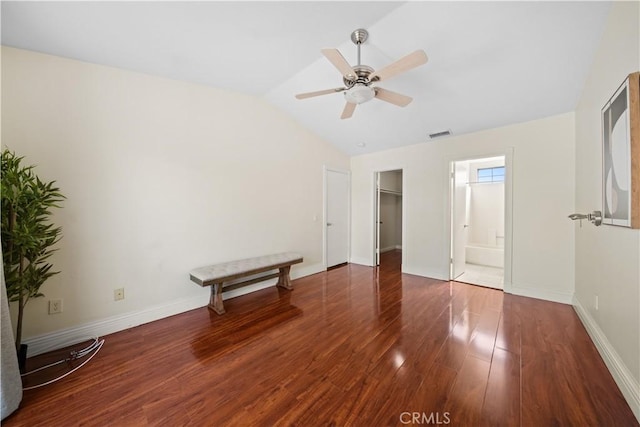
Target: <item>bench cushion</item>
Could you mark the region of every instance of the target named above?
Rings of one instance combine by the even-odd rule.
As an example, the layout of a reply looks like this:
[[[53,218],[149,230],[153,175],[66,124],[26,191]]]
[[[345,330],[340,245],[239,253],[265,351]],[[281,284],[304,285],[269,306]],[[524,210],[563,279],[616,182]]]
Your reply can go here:
[[[303,258],[300,254],[291,252],[277,254],[251,258],[223,263],[208,266],[195,269],[190,272],[191,280],[202,286],[207,286],[216,283],[220,283],[253,274],[259,273],[302,262]]]

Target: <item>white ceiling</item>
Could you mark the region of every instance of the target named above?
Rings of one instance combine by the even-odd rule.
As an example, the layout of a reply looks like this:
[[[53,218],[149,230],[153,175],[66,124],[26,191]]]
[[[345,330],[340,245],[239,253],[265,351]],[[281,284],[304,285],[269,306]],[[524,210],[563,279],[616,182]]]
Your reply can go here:
[[[2,44],[261,96],[351,156],[426,141],[429,133],[447,129],[460,134],[526,121],[574,110],[603,30],[610,6],[609,2],[380,2],[376,1],[332,2],[2,2]],[[362,62],[378,69],[417,49],[425,50],[430,59],[427,64],[384,82],[380,86],[415,98],[405,109],[377,100],[358,106],[352,119],[339,119],[345,101],[340,93],[302,100],[295,99],[294,94],[342,86],[341,74],[320,54],[320,48],[337,47],[351,64],[356,63],[356,47],[349,41],[352,30],[365,27],[371,35],[362,48]]]

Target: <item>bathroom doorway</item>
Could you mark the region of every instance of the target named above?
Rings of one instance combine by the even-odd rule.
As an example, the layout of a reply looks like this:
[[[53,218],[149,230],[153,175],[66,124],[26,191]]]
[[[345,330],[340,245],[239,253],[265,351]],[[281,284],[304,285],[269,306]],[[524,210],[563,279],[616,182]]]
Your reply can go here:
[[[451,252],[450,275],[451,280],[499,289],[504,289],[505,249],[505,183],[506,173],[505,156],[492,157],[451,162]]]

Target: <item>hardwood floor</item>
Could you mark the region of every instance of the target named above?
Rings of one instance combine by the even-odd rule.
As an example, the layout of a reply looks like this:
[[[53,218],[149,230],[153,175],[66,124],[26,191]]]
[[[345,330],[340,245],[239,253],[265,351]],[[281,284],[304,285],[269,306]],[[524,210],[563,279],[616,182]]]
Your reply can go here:
[[[349,265],[294,281],[293,292],[271,288],[224,302],[227,313],[221,316],[202,308],[108,336],[101,352],[83,368],[55,384],[26,392],[20,409],[2,423],[8,427],[25,425],[200,426],[350,425],[366,426],[446,424],[458,426],[633,426],[638,424],[571,306],[504,294],[496,290],[399,274],[399,253],[387,253],[378,269]],[[40,366],[61,353],[29,360],[30,367]]]

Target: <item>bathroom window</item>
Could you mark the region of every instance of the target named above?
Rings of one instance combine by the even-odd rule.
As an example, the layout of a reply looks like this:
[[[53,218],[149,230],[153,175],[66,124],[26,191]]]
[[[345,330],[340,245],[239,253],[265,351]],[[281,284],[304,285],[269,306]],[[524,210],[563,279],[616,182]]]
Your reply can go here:
[[[481,168],[477,170],[477,182],[483,183],[498,182],[504,182],[505,176],[505,167],[504,166],[500,167],[486,168]]]

